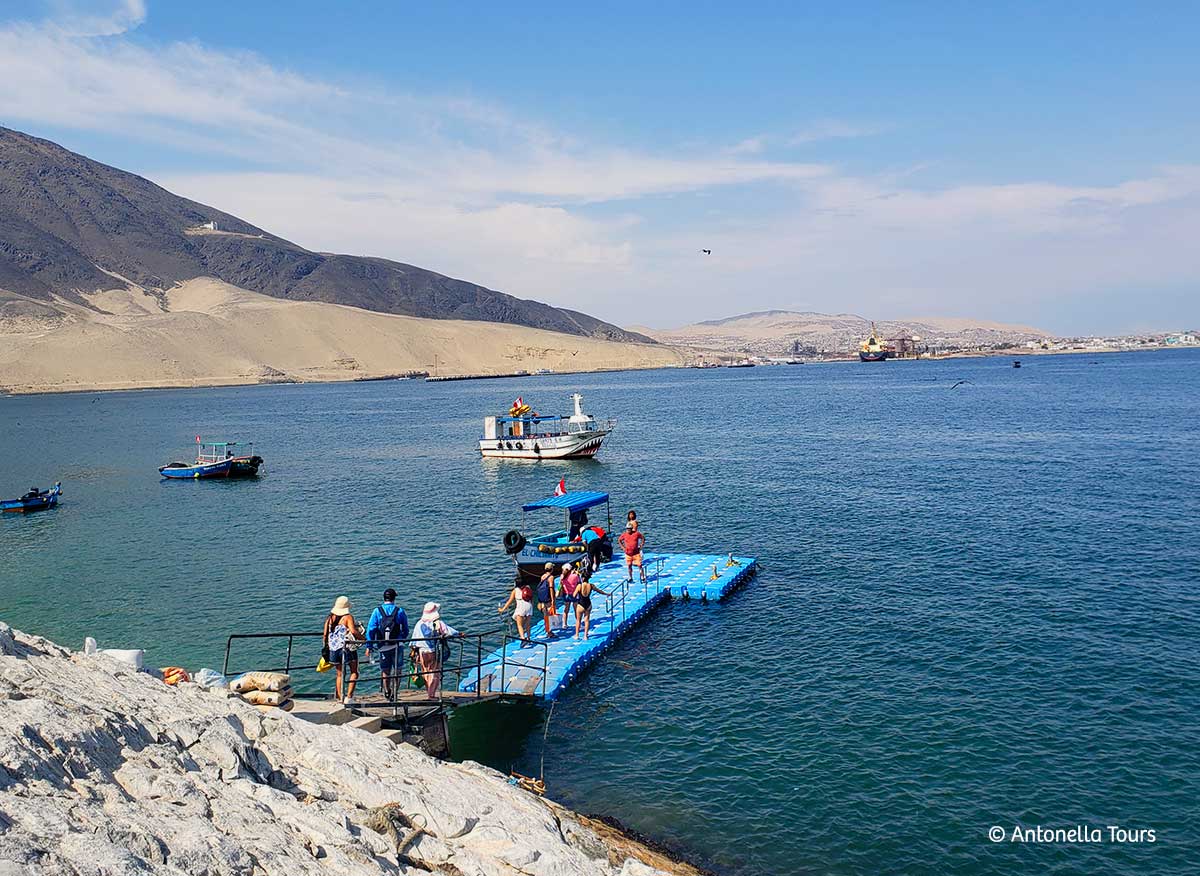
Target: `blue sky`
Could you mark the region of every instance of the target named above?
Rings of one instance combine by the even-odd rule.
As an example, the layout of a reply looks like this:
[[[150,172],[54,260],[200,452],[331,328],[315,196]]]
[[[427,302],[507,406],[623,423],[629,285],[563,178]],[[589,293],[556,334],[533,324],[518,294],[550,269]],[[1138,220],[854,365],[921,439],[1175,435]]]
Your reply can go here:
[[[1199,5],[1193,4],[858,4],[517,4],[49,2],[17,1],[0,10],[0,77],[17,87],[0,90],[0,123],[45,136],[315,248],[387,256],[618,321],[662,326],[774,307],[860,313],[877,318],[946,314],[1033,324],[1068,334],[1200,325],[1200,261],[1194,254],[1200,223]]]

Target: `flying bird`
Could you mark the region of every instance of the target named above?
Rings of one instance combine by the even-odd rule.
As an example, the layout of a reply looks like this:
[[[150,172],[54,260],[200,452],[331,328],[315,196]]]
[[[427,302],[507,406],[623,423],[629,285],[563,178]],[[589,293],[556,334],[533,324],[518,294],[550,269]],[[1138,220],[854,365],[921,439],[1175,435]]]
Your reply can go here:
[[[712,250],[710,249],[702,249],[701,251],[703,254],[710,255],[712,254]]]
[[[956,388],[960,385],[964,384],[973,385],[969,380],[961,379],[954,384],[949,388],[951,389]]]

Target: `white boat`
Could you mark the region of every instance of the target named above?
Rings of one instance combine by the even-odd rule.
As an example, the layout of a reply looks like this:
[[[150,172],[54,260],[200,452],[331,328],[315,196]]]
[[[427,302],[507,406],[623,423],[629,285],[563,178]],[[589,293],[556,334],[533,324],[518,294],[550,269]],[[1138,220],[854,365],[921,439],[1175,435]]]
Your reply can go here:
[[[571,396],[574,403],[574,413],[569,416],[537,416],[519,397],[506,416],[490,416],[484,418],[484,434],[478,444],[482,457],[538,460],[543,459],[572,459],[593,457],[615,425],[613,421],[599,421],[582,411],[582,396],[576,393]]]

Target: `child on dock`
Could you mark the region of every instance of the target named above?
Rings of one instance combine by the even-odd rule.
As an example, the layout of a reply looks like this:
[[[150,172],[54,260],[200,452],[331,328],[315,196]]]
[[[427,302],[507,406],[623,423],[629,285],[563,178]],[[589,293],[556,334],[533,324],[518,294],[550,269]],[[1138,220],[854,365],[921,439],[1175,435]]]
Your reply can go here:
[[[638,524],[636,519],[631,519],[627,524],[626,530],[618,539],[624,552],[627,568],[627,583],[632,583],[632,568],[636,565],[639,570],[640,579],[644,584],[647,579],[644,571],[642,552],[645,540],[644,535],[638,531]],[[632,510],[629,514],[635,514]]]
[[[507,601],[498,607],[498,613],[502,614],[511,606],[515,604],[513,615],[522,647],[530,643],[533,607],[532,602],[532,592],[530,587],[523,583],[522,577],[518,573]]]

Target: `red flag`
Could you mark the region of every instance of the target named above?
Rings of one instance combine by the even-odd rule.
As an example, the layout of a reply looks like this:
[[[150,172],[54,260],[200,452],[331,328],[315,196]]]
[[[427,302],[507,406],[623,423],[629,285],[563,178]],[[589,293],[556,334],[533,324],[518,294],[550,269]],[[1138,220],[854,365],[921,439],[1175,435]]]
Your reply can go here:
[[[201,439],[199,435],[195,435],[195,440],[197,444],[201,443]]]
[[[565,495],[567,491],[565,484],[565,478],[559,480],[559,482],[554,491],[554,497]]]

